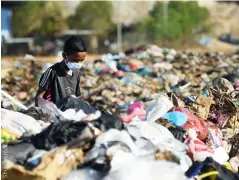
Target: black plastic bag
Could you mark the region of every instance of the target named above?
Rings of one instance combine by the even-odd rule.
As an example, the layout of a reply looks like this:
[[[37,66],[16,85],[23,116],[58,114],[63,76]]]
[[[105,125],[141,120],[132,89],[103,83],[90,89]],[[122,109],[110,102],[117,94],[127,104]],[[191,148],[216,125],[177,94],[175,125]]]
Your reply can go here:
[[[60,100],[59,100],[55,103],[58,108],[62,111],[66,111],[68,109],[74,109],[78,112],[79,110],[83,110],[85,114],[91,114],[95,112],[96,111],[95,108],[90,105],[86,102],[78,98],[75,98],[71,96],[67,96],[69,97],[64,98]]]
[[[111,114],[108,113],[104,111],[101,111],[101,117],[96,120],[92,121],[93,124],[102,131],[104,132],[112,128],[120,130],[124,128],[123,122],[121,120],[118,116]]]
[[[93,139],[94,141],[95,137],[93,130],[88,125],[86,122],[66,121],[63,121],[59,122],[55,122],[53,123],[48,127],[40,133],[36,135],[31,137],[31,141],[34,145],[35,147],[39,149],[50,150],[58,146],[60,146],[68,143],[75,139],[81,139],[81,137],[83,142],[85,139],[89,140]]]
[[[175,138],[182,142],[186,141],[185,140],[185,138],[186,130],[181,127],[177,126],[178,127],[169,127],[168,130],[172,133]]]

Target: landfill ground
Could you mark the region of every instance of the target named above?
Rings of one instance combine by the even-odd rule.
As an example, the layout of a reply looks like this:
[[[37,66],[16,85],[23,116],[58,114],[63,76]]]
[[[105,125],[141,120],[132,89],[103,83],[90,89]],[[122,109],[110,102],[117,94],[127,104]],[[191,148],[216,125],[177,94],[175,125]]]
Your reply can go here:
[[[117,54],[89,55],[84,65],[80,70],[82,74],[80,83],[81,91],[80,99],[73,96],[65,97],[54,104],[43,99],[39,99],[39,107],[34,107],[34,99],[38,86],[38,82],[42,74],[53,64],[57,62],[57,57],[33,57],[28,55],[24,57],[3,57],[1,61],[2,67],[1,90],[1,112],[2,176],[12,180],[26,179],[63,180],[79,179],[86,180],[146,180],[182,180],[205,179],[228,180],[239,180],[239,56],[238,51],[228,53],[214,52],[177,51],[173,49],[163,48],[153,45],[147,45]]]

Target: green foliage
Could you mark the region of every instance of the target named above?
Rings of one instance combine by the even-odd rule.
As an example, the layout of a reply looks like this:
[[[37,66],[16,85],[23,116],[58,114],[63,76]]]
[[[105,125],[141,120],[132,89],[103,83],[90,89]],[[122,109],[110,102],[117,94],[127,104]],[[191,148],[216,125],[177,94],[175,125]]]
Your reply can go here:
[[[64,17],[63,13],[63,9],[59,2],[53,1],[27,1],[25,5],[20,7],[19,7],[13,9],[12,22],[13,34],[17,36],[26,36],[33,32],[37,32],[42,36],[53,36],[57,33],[67,28],[66,20]]]
[[[194,29],[195,29],[200,25],[209,17],[209,13],[207,9],[202,7],[199,7],[197,2],[193,1],[186,1],[188,2],[182,1],[183,2],[177,1],[170,1],[168,4],[168,16],[167,18],[168,20],[169,21],[165,22],[163,8],[163,3],[165,2],[157,2],[154,8],[153,9],[150,13],[150,17],[139,23],[138,28],[141,31],[147,31],[152,33],[154,38],[158,39],[162,39],[165,38],[169,40],[175,40],[185,36],[186,35],[191,35]]]
[[[77,6],[75,14],[72,16],[70,16],[68,21],[69,23],[69,27],[72,29],[87,29],[94,30],[103,36],[107,35],[107,34],[112,28],[113,23],[112,22],[111,17],[112,19],[113,9],[112,2],[108,1],[83,1]]]

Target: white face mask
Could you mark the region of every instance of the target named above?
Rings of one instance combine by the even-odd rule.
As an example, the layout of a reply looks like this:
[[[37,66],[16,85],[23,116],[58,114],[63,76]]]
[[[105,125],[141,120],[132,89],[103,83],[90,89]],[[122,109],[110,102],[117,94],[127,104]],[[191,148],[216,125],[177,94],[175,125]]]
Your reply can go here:
[[[71,70],[78,70],[82,67],[83,63],[81,62],[77,63],[73,63],[66,60],[65,60],[67,67]]]

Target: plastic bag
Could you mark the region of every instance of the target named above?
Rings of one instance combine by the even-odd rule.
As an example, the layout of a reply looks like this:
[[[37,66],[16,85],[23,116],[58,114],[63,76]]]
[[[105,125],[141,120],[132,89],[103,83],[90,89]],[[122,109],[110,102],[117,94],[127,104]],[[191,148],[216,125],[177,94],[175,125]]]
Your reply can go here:
[[[27,133],[29,135],[36,134],[40,132],[41,132],[42,129],[40,124],[33,118],[24,114],[21,113],[8,110],[2,108],[1,111],[1,126],[2,128],[11,132],[19,136],[21,136],[25,133]]]
[[[155,151],[157,150],[155,149],[146,149],[138,147],[127,132],[125,130],[121,131],[115,129],[111,129],[106,132],[102,134],[98,137],[97,137],[96,141],[95,146],[98,146],[102,144],[105,144],[106,142],[115,141],[121,142],[127,145],[131,151],[135,156],[143,156],[151,154]]]
[[[177,108],[173,108],[169,111],[171,112],[172,111],[177,111],[185,113],[187,116],[187,122],[182,126],[186,129],[195,129],[196,133],[197,133],[197,137],[201,140],[205,140],[207,137],[208,133],[208,129],[206,123],[202,120],[186,109],[186,108],[179,107]]]
[[[81,110],[77,111],[79,112],[75,111],[75,109],[66,109],[68,110],[64,111],[64,117],[67,117],[67,119],[72,120],[78,121],[83,119],[87,117],[87,115]]]
[[[222,164],[222,165],[226,163],[229,159],[229,157],[225,150],[224,150],[222,146],[219,147],[218,146],[215,150],[214,148],[214,155],[212,156],[214,160],[220,164]]]
[[[194,129],[189,129],[188,132],[189,136],[186,140],[186,144],[188,144],[189,148],[189,153],[192,154],[193,158],[194,161],[198,161],[200,162],[204,161],[207,157],[209,157],[213,156],[214,152],[214,150],[198,139],[197,140],[197,135]]]
[[[135,139],[139,139],[141,137],[145,138],[149,140],[155,144],[157,144],[161,142],[167,141],[167,139],[174,139],[174,138],[170,131],[165,127],[161,125],[154,122],[140,121],[132,121],[130,124],[126,125],[127,130]]]
[[[62,118],[64,120],[71,120],[80,121],[87,117],[87,113],[86,115],[83,110],[78,107],[74,106],[71,106],[71,109],[67,109],[67,110],[64,109],[65,107],[62,109],[66,110],[64,112],[59,109],[58,108],[54,103],[48,101],[43,99],[44,98],[39,98],[38,103],[39,101],[39,107],[46,113],[50,115],[50,120],[60,119]],[[59,104],[61,103],[58,103],[59,107],[62,107]],[[88,111],[92,112],[89,110],[88,110]],[[70,97],[73,98],[75,97]],[[71,105],[66,105],[69,106]]]
[[[138,180],[146,180],[144,179],[151,180],[159,180],[157,179],[164,180],[178,180],[178,179],[182,180],[186,179],[186,178],[183,171],[182,170],[179,165],[170,162],[164,161],[147,160],[144,158],[136,158],[130,157],[132,158],[128,158],[128,160],[124,162],[124,164],[119,170],[111,172],[103,179],[106,180],[133,180],[131,179]]]
[[[187,117],[184,113],[180,112],[169,112],[162,116],[163,119],[166,119],[170,121],[173,125],[177,126],[181,126],[185,124],[187,120]]]
[[[161,117],[169,111],[173,106],[172,102],[169,100],[167,96],[161,95],[157,100],[153,100],[146,103],[147,108],[146,109],[146,120],[149,121],[155,121]]]
[[[65,111],[69,109],[75,109],[73,110],[78,111],[82,110],[85,114],[91,114],[95,112],[96,111],[95,108],[90,105],[86,102],[78,98],[76,98],[72,96],[69,96],[59,100],[55,103],[58,108],[62,111],[64,112]]]
[[[120,130],[123,129],[124,125],[123,127],[123,122],[121,121],[119,117],[113,114],[108,113],[104,111],[101,111],[100,116],[100,117],[92,121],[91,121],[94,125],[95,126],[100,129],[100,130],[104,132],[110,129],[116,129]],[[85,118],[85,121],[87,118],[89,117]],[[96,114],[98,112],[97,110]]]
[[[60,110],[59,110],[55,104],[40,97],[38,99],[38,105],[40,109],[42,109],[43,112],[50,115],[49,119],[55,119],[57,117],[61,116],[65,118],[64,115],[64,113]]]
[[[135,139],[144,138],[149,140],[158,148],[162,151],[167,150],[173,150],[177,151],[186,152],[186,145],[174,138],[171,132],[165,127],[161,125],[154,122],[140,121],[132,121],[130,124],[126,125],[126,128],[130,135],[134,137]]]
[[[169,127],[168,130],[172,133],[175,138],[182,142],[184,142],[186,137],[186,130],[184,128],[180,127]]]
[[[144,106],[143,102],[138,101],[134,103],[129,106],[127,111],[127,115],[121,116],[122,121],[127,123],[131,121],[132,121],[132,119],[136,116],[141,120],[145,119],[146,113],[145,109],[144,111]]]

